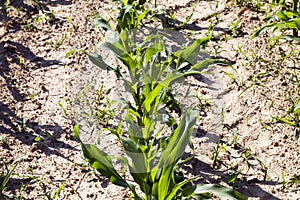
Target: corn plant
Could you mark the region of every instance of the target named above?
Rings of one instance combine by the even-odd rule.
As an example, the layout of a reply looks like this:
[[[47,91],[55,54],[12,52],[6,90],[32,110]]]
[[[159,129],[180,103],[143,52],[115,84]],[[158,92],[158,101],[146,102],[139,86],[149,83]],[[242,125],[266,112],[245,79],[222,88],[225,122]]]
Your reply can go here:
[[[134,199],[158,200],[167,199],[186,199],[195,196],[209,198],[211,192],[221,196],[237,199],[246,199],[236,191],[211,184],[205,185],[201,184],[195,185],[190,184],[198,178],[185,179],[178,164],[182,163],[186,147],[191,143],[190,139],[195,124],[199,116],[199,112],[192,109],[182,110],[180,103],[175,99],[171,89],[174,83],[183,81],[186,77],[201,74],[202,69],[214,64],[225,64],[224,62],[214,59],[208,59],[197,62],[201,47],[205,46],[210,39],[211,35],[197,40],[192,44],[177,51],[173,51],[170,47],[166,46],[165,39],[171,34],[164,30],[142,29],[142,21],[154,10],[144,8],[145,0],[128,0],[120,1],[119,14],[117,18],[116,31],[114,32],[109,23],[101,18],[96,18],[95,23],[98,27],[102,27],[107,30],[106,40],[98,45],[98,48],[113,52],[118,59],[123,65],[112,66],[107,64],[102,56],[96,53],[87,55],[91,62],[102,69],[114,72],[116,76],[123,84],[126,91],[130,97],[122,100],[124,104],[123,113],[119,115],[119,125],[110,127],[100,127],[98,142],[102,140],[101,133],[107,131],[116,138],[123,148],[125,155],[117,157],[118,161],[124,164],[133,178],[133,182],[125,178],[119,171],[113,161],[117,158],[95,144],[87,144],[80,139],[81,123],[74,127],[74,135],[80,142],[85,157],[94,168],[109,179],[113,184],[130,189]],[[176,112],[178,117],[173,117],[172,112]],[[136,189],[137,184],[140,190]]]
[[[118,16],[116,19],[116,31],[120,33],[123,30],[128,30],[137,29],[140,25],[142,22],[142,20],[146,18],[148,14],[154,10],[156,9],[144,9],[144,6],[143,6],[146,2],[146,0],[138,0],[140,1],[134,0],[128,0],[124,1],[120,0],[114,0],[119,2],[119,4],[120,4],[118,8],[119,12]],[[112,30],[112,28],[110,24],[104,19],[98,16],[94,20],[96,26],[104,28],[106,30]]]
[[[129,31],[122,29],[120,33],[109,31],[105,41],[99,44],[98,48],[106,49],[113,52],[126,68],[127,74],[121,73],[121,66],[112,66],[105,63],[101,55],[95,53],[88,56],[92,63],[104,70],[114,71],[116,75],[124,84],[125,89],[130,95],[133,100],[125,100],[125,112],[117,127],[111,128],[105,127],[101,129],[108,131],[117,139],[124,149],[126,156],[118,157],[127,166],[134,181],[139,187],[142,194],[138,193],[134,184],[122,177],[113,164],[113,157],[107,152],[93,144],[86,144],[80,140],[80,125],[75,126],[74,131],[76,138],[80,141],[84,155],[89,161],[91,166],[107,177],[114,184],[130,189],[135,199],[155,199],[159,200],[166,199],[184,199],[196,196],[202,196],[209,197],[211,192],[221,196],[237,199],[245,199],[242,195],[233,190],[224,188],[217,185],[188,185],[197,178],[185,179],[179,170],[179,164],[182,160],[186,148],[189,144],[192,132],[199,115],[198,111],[191,109],[178,112],[179,118],[172,117],[170,110],[180,110],[180,104],[175,100],[171,90],[173,83],[182,81],[188,76],[201,74],[201,70],[213,64],[224,64],[224,62],[214,59],[208,59],[196,62],[196,58],[200,51],[200,47],[206,44],[210,39],[211,35],[197,40],[191,45],[174,52],[166,46],[163,39],[164,34],[159,32],[147,35],[141,39],[137,37],[144,31],[133,30]]]
[[[300,15],[298,9],[298,4],[299,4],[298,0],[293,0],[293,4],[292,9],[285,5],[285,9],[289,9],[286,11],[282,10],[278,11],[272,16],[267,18],[267,19],[270,23],[257,30],[251,37],[252,39],[256,37],[262,33],[270,29],[274,32],[280,29],[281,33],[281,34],[274,39],[280,39],[293,40],[299,42],[300,42],[300,38],[298,36],[298,32],[300,29]],[[292,30],[292,34],[288,34],[287,31],[289,31]]]

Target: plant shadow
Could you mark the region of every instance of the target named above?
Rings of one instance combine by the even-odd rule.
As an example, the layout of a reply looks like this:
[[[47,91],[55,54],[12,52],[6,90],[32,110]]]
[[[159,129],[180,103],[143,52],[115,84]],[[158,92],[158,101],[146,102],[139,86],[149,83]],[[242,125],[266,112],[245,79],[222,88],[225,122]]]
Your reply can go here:
[[[19,116],[13,108],[17,102],[24,102],[29,100],[26,94],[21,91],[19,86],[21,81],[26,84],[26,79],[24,76],[30,75],[30,71],[49,67],[53,65],[63,66],[61,62],[57,60],[47,60],[34,54],[31,50],[20,43],[8,40],[0,42],[0,72],[1,84],[8,90],[7,95],[9,95],[8,99],[12,99],[8,106],[6,99],[1,99],[0,104],[0,132],[4,134],[8,134],[25,144],[29,146],[36,144],[40,150],[47,155],[54,154],[69,160],[69,159],[59,152],[58,149],[63,148],[77,151],[77,149],[64,142],[57,140],[61,137],[61,133],[66,131],[57,123],[49,125],[47,124],[39,124],[33,121],[26,120]],[[29,62],[34,65],[31,68],[21,67],[20,58],[27,62]],[[39,137],[42,141],[37,142],[35,138]]]
[[[186,171],[194,176],[199,177],[199,179],[193,183],[198,184],[208,184],[206,183],[219,184],[220,182],[224,182],[238,191],[242,194],[247,197],[263,199],[279,200],[279,199],[259,186],[259,185],[269,185],[273,186],[278,185],[278,182],[271,181],[267,181],[255,179],[252,180],[240,179],[235,183],[232,183],[230,177],[231,171],[228,169],[225,170],[213,169],[211,165],[200,160],[193,155],[186,152],[184,158],[191,157],[192,159],[185,164],[182,165],[182,169]]]
[[[42,125],[28,120],[26,121],[22,118],[15,114],[9,107],[9,106],[1,102],[0,103],[0,133],[7,134],[22,142],[24,144],[30,146],[34,145],[46,155],[56,155],[61,157],[70,161],[70,159],[58,151],[58,149],[68,149],[74,151],[78,151],[77,149],[66,143],[58,140],[61,136],[61,133],[65,131],[60,125],[56,123],[53,125]],[[10,149],[9,145],[4,145],[1,147],[5,148]],[[35,139],[39,136],[39,140]]]
[[[44,68],[48,67],[52,65],[64,65],[60,61],[56,60],[45,60],[44,58],[37,56],[27,47],[19,43],[8,40],[0,42],[0,75],[4,80],[6,85],[10,92],[10,93],[17,102],[21,101],[25,101],[24,96],[22,95],[17,87],[18,80],[10,75],[13,72],[17,70],[25,72],[29,70],[25,66],[21,69],[13,69],[9,66],[12,64],[21,65],[22,68],[22,62],[27,61],[35,65],[29,69],[35,70],[40,68]],[[22,76],[17,78],[23,78]],[[25,60],[21,61],[20,59]]]

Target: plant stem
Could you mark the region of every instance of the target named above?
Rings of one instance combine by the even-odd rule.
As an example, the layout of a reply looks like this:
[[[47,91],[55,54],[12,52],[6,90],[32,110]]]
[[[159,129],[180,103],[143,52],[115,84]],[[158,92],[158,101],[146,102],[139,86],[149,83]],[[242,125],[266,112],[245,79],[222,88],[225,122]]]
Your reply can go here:
[[[300,0],[293,0],[293,12],[296,13],[297,12],[298,2]],[[297,29],[293,29],[293,35],[294,37],[298,37],[298,30]]]

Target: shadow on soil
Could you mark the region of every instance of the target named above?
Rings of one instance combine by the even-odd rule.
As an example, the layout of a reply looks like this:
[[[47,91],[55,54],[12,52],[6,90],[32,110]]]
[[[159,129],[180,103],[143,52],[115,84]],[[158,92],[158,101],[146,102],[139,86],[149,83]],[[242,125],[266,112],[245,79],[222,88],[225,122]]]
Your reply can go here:
[[[34,144],[47,155],[54,154],[67,159],[70,159],[61,154],[56,149],[64,148],[72,150],[76,150],[75,148],[63,142],[56,140],[61,137],[61,133],[65,131],[59,124],[49,125],[44,125],[31,121],[25,121],[12,110],[13,105],[8,105],[4,103],[6,99],[0,100],[0,132],[7,134],[9,134],[19,140],[23,143],[30,146]],[[0,44],[0,78],[3,80],[2,85],[6,87],[10,92],[6,95],[10,95],[14,98],[12,102],[20,102],[29,101],[25,94],[21,92],[18,86],[22,84],[26,85],[26,76],[28,76],[30,70],[34,70],[42,68],[46,68],[53,65],[62,65],[60,61],[56,60],[45,60],[44,58],[37,56],[27,47],[19,43],[11,41],[2,41]],[[34,66],[29,69],[21,66],[20,57],[25,61],[31,62]],[[39,135],[40,141],[35,141]]]
[[[68,157],[66,157],[57,150],[62,148],[67,149],[74,151],[78,151],[77,149],[61,141],[56,140],[61,137],[61,133],[64,131],[61,126],[56,123],[53,125],[41,125],[35,122],[29,121],[25,121],[20,117],[15,114],[6,104],[0,102],[0,132],[7,134],[9,134],[13,137],[20,141],[24,144],[31,146],[35,145],[39,149],[47,155],[53,154],[61,157],[65,159],[70,160]],[[3,145],[2,144],[3,148],[10,149],[9,145]],[[38,136],[39,140],[36,139]]]
[[[278,184],[277,182],[269,181],[264,181],[255,179],[250,181],[242,180],[238,180],[235,184],[237,185],[234,185],[228,181],[229,177],[230,179],[229,170],[224,170],[224,171],[212,169],[211,165],[208,164],[194,157],[188,164],[183,166],[183,169],[195,176],[202,177],[207,182],[199,181],[195,183],[214,183],[218,184],[221,181],[223,181],[234,188],[247,197],[263,199],[278,200],[280,199],[276,197],[262,189],[259,185],[274,185],[274,186]],[[212,178],[213,176],[217,176],[217,178]]]
[[[49,2],[51,3],[49,4],[54,5],[71,5],[72,4],[72,0],[53,0]]]
[[[34,54],[29,48],[20,43],[8,40],[7,40],[5,41],[0,42],[0,54],[1,52],[0,59],[0,67],[2,68],[0,72],[0,75],[3,76],[5,75],[5,72],[10,71],[9,64],[12,63],[19,65],[24,68],[25,72],[27,69],[24,62],[25,61],[27,61],[34,64],[34,67],[29,68],[34,70],[36,69],[48,67],[52,65],[63,65],[63,63],[57,60],[47,60]],[[24,60],[21,63],[20,59]]]
[[[39,183],[39,185],[42,189],[43,191],[44,192],[38,195],[43,199],[53,199],[46,196],[48,195],[52,196],[54,192],[51,189],[48,182],[42,180],[42,177],[38,176],[29,175],[27,176],[18,178],[10,177],[6,188],[4,189],[7,191],[11,191],[11,194],[12,192],[14,198],[13,199],[23,199],[22,197],[22,193],[24,192],[28,192],[30,193],[36,186],[33,184]],[[52,180],[51,185],[57,185],[58,188],[63,182],[63,180]],[[8,196],[6,196],[0,193],[0,199],[3,200],[12,199],[12,198]],[[20,189],[24,186],[23,190]]]
[[[280,199],[270,193],[264,190],[260,185],[265,185],[274,186],[278,185],[278,182],[262,180],[260,180],[256,177],[254,178],[250,177],[251,175],[244,174],[238,170],[232,169],[232,166],[228,166],[220,160],[217,161],[219,165],[225,166],[226,170],[214,169],[211,164],[206,163],[200,160],[193,155],[186,152],[184,158],[189,158],[187,157],[193,158],[181,167],[183,169],[194,176],[201,178],[195,182],[196,184],[201,183],[212,183],[219,184],[220,182],[224,182],[241,193],[242,194],[247,197],[263,199],[278,200]],[[196,134],[196,136],[200,138],[206,136],[207,137],[206,133]],[[221,140],[221,143],[225,143],[225,142]],[[244,149],[239,149],[240,152]],[[263,174],[263,169],[261,169]],[[251,180],[247,179],[251,178]]]

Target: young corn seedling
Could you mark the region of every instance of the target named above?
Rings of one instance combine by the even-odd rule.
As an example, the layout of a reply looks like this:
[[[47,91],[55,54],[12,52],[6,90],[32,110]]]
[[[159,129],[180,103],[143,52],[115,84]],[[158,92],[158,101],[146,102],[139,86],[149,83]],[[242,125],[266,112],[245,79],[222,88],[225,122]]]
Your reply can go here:
[[[287,113],[288,114],[283,115],[279,117],[273,117],[273,119],[275,122],[284,123],[290,126],[294,127],[294,135],[295,137],[299,137],[299,132],[298,128],[300,127],[300,102],[298,101],[297,101],[290,107]]]
[[[270,22],[272,20],[276,22],[272,22],[264,26],[256,31],[251,37],[251,39],[252,39],[258,36],[264,32],[270,29],[272,29],[273,34],[276,30],[280,30],[281,34],[280,35],[275,37],[274,39],[278,40],[279,39],[294,40],[295,41],[300,42],[300,38],[298,36],[298,32],[300,29],[300,15],[298,11],[298,4],[299,4],[298,0],[293,0],[293,7],[289,9],[287,5],[286,8],[290,10],[286,11],[278,11],[272,16],[266,19]],[[292,34],[288,34],[287,32],[289,31],[292,30]]]
[[[72,26],[72,27],[75,33],[76,31],[77,33],[78,28],[79,30],[79,25],[74,23],[70,17],[68,16],[67,15],[66,19]]]

